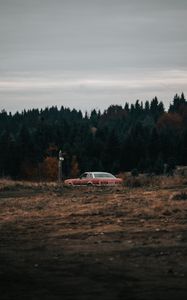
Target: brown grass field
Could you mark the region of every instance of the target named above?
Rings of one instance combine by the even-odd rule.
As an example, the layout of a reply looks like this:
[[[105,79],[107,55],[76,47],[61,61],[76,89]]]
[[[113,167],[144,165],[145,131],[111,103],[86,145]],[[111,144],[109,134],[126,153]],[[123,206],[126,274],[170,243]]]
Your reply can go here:
[[[126,299],[137,300],[156,300],[173,299],[182,300],[187,299],[187,178],[174,178],[160,177],[149,179],[136,178],[128,180],[126,185],[118,187],[77,187],[71,188],[59,186],[55,183],[40,183],[18,182],[7,180],[0,180],[0,300],[18,299],[37,300],[57,300],[64,299],[91,300],[95,299],[104,300]]]

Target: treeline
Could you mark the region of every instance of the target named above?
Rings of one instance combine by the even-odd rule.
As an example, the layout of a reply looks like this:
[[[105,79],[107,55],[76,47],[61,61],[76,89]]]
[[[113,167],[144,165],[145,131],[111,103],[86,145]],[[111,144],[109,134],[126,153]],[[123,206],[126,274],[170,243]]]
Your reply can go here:
[[[81,172],[88,170],[93,170],[108,171],[115,174],[136,169],[140,172],[149,172],[159,174],[163,172],[166,167],[171,170],[177,165],[187,165],[187,102],[183,93],[180,96],[176,95],[170,105],[168,111],[165,111],[163,103],[158,101],[156,97],[150,102],[141,103],[137,100],[135,104],[131,104],[125,103],[124,107],[117,105],[113,105],[103,112],[92,110],[90,114],[83,115],[81,111],[71,110],[62,106],[59,110],[57,107],[46,108],[42,110],[34,109],[13,114],[7,112],[3,110],[0,114],[0,177],[9,176],[13,178],[40,179],[54,179],[57,177],[58,161],[58,153],[61,148],[65,159],[63,163],[63,177],[76,176]]]

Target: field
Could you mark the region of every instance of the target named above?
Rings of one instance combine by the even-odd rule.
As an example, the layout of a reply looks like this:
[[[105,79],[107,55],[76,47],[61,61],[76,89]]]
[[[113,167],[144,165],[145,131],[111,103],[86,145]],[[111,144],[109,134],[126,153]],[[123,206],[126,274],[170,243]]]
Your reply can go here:
[[[187,299],[187,179],[162,178],[157,181],[143,183],[131,180],[129,186],[113,187],[88,187],[64,188],[54,183],[42,184],[1,180],[0,186],[0,300],[18,299],[37,300],[55,300],[66,299],[91,300],[95,299],[104,300],[126,299],[137,300]]]

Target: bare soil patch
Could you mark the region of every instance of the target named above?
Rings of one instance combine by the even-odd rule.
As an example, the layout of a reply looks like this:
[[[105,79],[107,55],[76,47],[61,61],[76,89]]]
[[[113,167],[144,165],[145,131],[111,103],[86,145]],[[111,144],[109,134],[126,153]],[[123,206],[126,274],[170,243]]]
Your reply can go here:
[[[125,299],[140,300],[187,299],[187,200],[181,196],[177,199],[176,195],[186,195],[187,191],[186,183],[171,189],[171,185],[160,187],[145,187],[131,188],[127,187],[103,188],[88,187],[70,188],[62,188],[53,184],[47,185],[17,185],[7,183],[3,187],[0,183],[0,299],[4,300],[17,299],[38,300],[67,299],[88,300],[99,299],[106,300]]]

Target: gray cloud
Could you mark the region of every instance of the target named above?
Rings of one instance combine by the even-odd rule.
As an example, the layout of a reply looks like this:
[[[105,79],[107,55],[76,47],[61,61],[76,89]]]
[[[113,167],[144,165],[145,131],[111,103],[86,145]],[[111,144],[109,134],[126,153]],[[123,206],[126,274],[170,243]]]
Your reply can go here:
[[[60,103],[60,99],[77,107],[89,109],[94,101],[95,106],[102,106],[121,102],[125,98],[135,101],[138,96],[144,99],[149,98],[157,94],[167,102],[172,93],[186,91],[187,54],[186,50],[187,44],[186,38],[187,32],[187,0],[130,0],[71,0],[67,1],[57,0],[0,0],[0,82],[7,81],[6,92],[0,83],[1,108],[5,107],[10,110],[21,109],[29,106],[31,101],[40,107],[46,104]],[[85,82],[86,78],[88,82],[77,87],[76,82]],[[73,83],[64,89],[60,86],[67,85],[67,81]],[[151,76],[152,84],[150,84],[147,73]],[[174,79],[170,78],[173,71],[175,75]],[[163,83],[159,82],[157,78],[162,78]],[[139,82],[136,87],[132,82]],[[98,83],[93,85],[93,79]],[[38,84],[33,81],[34,77]],[[131,82],[130,87],[127,83]]]

